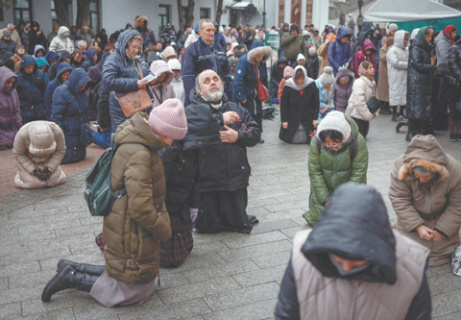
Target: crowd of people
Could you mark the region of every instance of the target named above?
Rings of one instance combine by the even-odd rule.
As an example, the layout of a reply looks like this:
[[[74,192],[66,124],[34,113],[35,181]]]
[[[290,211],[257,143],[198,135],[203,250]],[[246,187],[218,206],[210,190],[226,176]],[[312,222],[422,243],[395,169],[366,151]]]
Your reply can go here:
[[[453,141],[461,140],[461,90],[461,42],[454,25],[437,32],[430,26],[408,32],[391,23],[385,28],[358,21],[358,33],[353,17],[349,14],[349,21],[342,20],[338,29],[328,24],[321,33],[314,25],[280,24],[279,28],[222,26],[203,18],[196,27],[178,32],[168,23],[157,40],[144,15],[109,36],[103,28],[96,36],[87,26],[76,27],[56,26],[46,38],[38,23],[11,25],[0,31],[0,150],[12,148],[19,168],[14,182],[18,188],[32,189],[56,186],[67,180],[59,165],[78,162],[85,158],[87,145],[94,143],[105,149],[115,143],[118,147],[112,163],[111,189],[126,188],[127,192],[116,200],[96,240],[106,259],[105,267],[60,260],[56,274],[43,290],[42,301],[49,302],[53,294],[69,287],[88,292],[104,306],[128,305],[144,300],[154,291],[154,280],[161,267],[179,267],[193,250],[193,232],[212,233],[228,231],[250,234],[258,219],[246,212],[251,169],[246,149],[263,142],[263,107],[266,100],[280,105],[280,140],[292,144],[309,144],[308,166],[310,182],[309,209],[303,216],[314,231],[297,237],[294,253],[283,282],[276,315],[283,319],[312,314],[310,305],[293,299],[296,294],[317,294],[297,280],[315,268],[324,276],[404,286],[406,281],[396,280],[396,268],[408,268],[408,261],[400,259],[400,250],[411,250],[420,264],[407,272],[417,272],[417,280],[408,294],[427,301],[425,267],[427,256],[430,266],[448,262],[458,242],[461,220],[456,212],[461,200],[460,165],[445,153],[431,133],[445,123],[449,124],[449,138]],[[408,125],[406,138],[410,143],[404,155],[396,161],[389,194],[398,218],[397,232],[391,232],[384,207],[373,220],[376,228],[386,229],[369,244],[400,243],[401,247],[387,251],[391,262],[357,250],[356,244],[344,250],[335,250],[337,239],[322,243],[323,232],[341,227],[331,218],[345,213],[340,209],[360,202],[346,195],[353,189],[371,203],[350,212],[357,225],[364,224],[363,217],[375,210],[376,192],[354,184],[366,184],[368,153],[366,141],[371,121],[379,114],[393,114],[392,120]],[[263,43],[267,33],[279,35],[280,46],[277,51]],[[408,298],[395,313],[399,315],[418,313]],[[402,237],[400,232],[429,248],[430,252],[413,241]],[[372,231],[358,233],[362,242]],[[344,267],[350,261],[354,262],[348,271]],[[377,290],[378,285],[364,290]],[[387,242],[381,239],[386,232]]]

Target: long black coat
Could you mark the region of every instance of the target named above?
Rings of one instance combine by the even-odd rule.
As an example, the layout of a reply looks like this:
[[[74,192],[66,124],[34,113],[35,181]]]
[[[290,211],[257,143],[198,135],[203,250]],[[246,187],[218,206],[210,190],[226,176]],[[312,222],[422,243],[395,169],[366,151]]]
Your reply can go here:
[[[247,110],[235,103],[228,101],[227,96],[223,96],[223,103],[219,110],[213,109],[209,102],[205,101],[192,90],[190,97],[190,103],[185,110],[188,124],[188,132],[184,140],[184,149],[200,149],[198,157],[198,164],[199,176],[198,180],[200,192],[233,191],[248,187],[251,170],[248,160],[246,148],[254,146],[260,141],[260,129]],[[223,112],[234,111],[239,114],[240,120],[226,126],[238,132],[238,140],[234,143],[221,143],[219,132],[224,131]]]
[[[450,112],[450,114],[455,115],[458,117],[461,115],[456,112],[456,105],[461,98],[461,38],[451,47],[448,53],[448,61],[449,75],[451,79],[449,88],[449,96],[448,105]]]
[[[408,118],[418,120],[427,119],[431,119],[431,110],[432,90],[434,73],[436,72],[436,66],[431,65],[431,52],[432,48],[429,44],[423,43],[416,39],[411,39],[410,46],[407,82],[407,100],[406,113]]]
[[[312,121],[318,118],[319,108],[320,103],[319,100],[319,91],[313,80],[309,78],[310,84],[301,91],[293,88],[287,84],[284,85],[281,102],[282,101],[280,110],[281,112],[281,122],[288,122],[288,128],[284,130],[281,126],[279,138],[284,141],[290,143],[292,142],[300,123],[306,129],[306,134],[309,135],[310,131],[313,127]]]

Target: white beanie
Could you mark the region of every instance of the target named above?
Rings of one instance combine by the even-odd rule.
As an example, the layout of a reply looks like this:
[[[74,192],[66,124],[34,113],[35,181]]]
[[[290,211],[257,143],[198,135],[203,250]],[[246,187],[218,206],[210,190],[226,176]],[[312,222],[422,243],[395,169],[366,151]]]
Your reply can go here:
[[[310,56],[312,56],[313,57],[316,53],[317,52],[315,48],[314,47],[310,47],[308,50],[309,57]]]
[[[304,60],[306,60],[305,56],[303,54],[299,53],[297,57],[297,61]]]
[[[170,59],[167,63],[168,67],[172,70],[181,70],[181,64],[178,59],[174,58],[175,59]]]
[[[323,84],[330,84],[334,82],[335,80],[333,73],[333,68],[330,66],[326,66],[324,69],[324,73],[322,74],[320,78]]]
[[[339,132],[342,134],[343,138],[347,135],[347,126],[348,124],[346,119],[344,113],[334,110],[328,113],[322,120],[318,126],[317,132],[317,136],[320,132],[327,130],[334,130]]]
[[[398,26],[394,23],[390,23],[392,24],[389,24],[388,28],[389,32],[396,31],[398,31]]]

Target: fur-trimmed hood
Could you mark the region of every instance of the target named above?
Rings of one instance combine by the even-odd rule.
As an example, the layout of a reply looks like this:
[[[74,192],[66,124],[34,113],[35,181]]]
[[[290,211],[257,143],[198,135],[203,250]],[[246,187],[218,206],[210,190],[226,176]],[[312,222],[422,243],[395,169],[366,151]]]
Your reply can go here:
[[[136,18],[134,25],[134,29],[138,30],[139,32],[139,28],[141,30],[147,30],[148,26],[148,17],[146,16],[140,16]]]
[[[422,166],[428,170],[435,173],[439,173],[441,180],[444,180],[449,174],[447,169],[448,159],[442,148],[434,136],[430,135],[415,135],[413,138],[404,154],[404,163],[399,171],[398,178],[400,180],[404,180],[409,173],[411,173],[412,169],[417,166]]]
[[[267,60],[271,56],[272,50],[269,46],[264,46],[264,43],[260,40],[254,40],[253,45],[252,44],[251,49],[248,53],[248,60],[251,64],[255,64],[255,57],[259,55],[264,55],[263,59],[262,60],[263,62]]]

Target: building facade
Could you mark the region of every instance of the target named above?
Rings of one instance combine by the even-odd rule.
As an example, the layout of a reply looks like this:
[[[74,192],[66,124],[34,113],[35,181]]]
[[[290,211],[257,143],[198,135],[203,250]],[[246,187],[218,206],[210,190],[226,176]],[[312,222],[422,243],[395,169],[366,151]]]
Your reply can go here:
[[[240,1],[224,0],[223,11],[220,23],[226,25],[249,24],[253,26],[265,24],[267,27],[276,26],[281,22],[296,23],[302,27],[306,24],[312,23],[320,28],[328,22],[328,1],[322,0],[258,0]],[[91,30],[96,33],[102,28],[105,28],[108,34],[124,28],[127,23],[133,24],[136,17],[140,15],[146,15],[149,19],[149,27],[157,36],[165,23],[170,23],[178,29],[179,23],[179,18],[177,6],[177,0],[91,0],[90,5],[88,23]],[[53,22],[57,20],[54,5],[54,0],[3,0],[4,5],[0,10],[0,28],[4,28],[9,23],[17,24],[21,21],[28,23],[35,20],[39,22],[43,31],[47,33],[52,30]],[[194,25],[198,24],[199,18],[207,18],[216,19],[217,1],[203,0],[195,0],[194,13]],[[71,0],[68,6],[69,26],[75,25],[77,17],[77,0]],[[188,0],[182,0],[184,12],[188,11],[187,4]]]

